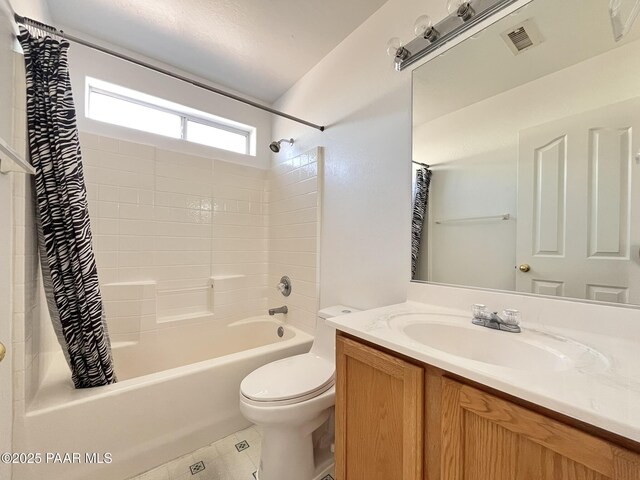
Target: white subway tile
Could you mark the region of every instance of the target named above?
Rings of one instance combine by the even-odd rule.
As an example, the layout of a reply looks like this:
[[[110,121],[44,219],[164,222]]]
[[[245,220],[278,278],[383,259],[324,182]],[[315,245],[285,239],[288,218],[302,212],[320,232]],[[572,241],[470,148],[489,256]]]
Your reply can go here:
[[[13,336],[12,341],[15,342],[22,342],[26,339],[25,330],[25,313],[13,313],[13,333],[12,331]]]
[[[152,146],[135,143],[131,142],[121,141],[119,143],[119,153],[129,156],[142,159],[147,159],[152,160],[155,155],[155,148]]]
[[[126,282],[135,281],[145,280],[146,278],[142,275],[140,267],[118,267],[117,271],[118,273],[118,281],[122,281]]]
[[[94,241],[96,241],[98,246],[98,251],[118,251],[119,247],[119,237],[116,235],[94,235]]]
[[[119,268],[118,261],[118,252],[96,252],[95,256],[98,268]]]
[[[14,401],[25,400],[25,377],[26,373],[25,370],[20,370],[18,371],[14,371],[13,378],[13,391]]]
[[[123,203],[138,204],[138,200],[139,190],[136,188],[117,187],[117,201]]]
[[[100,268],[98,271],[99,281],[102,283],[111,283],[119,281],[119,272],[117,268]]]
[[[13,285],[13,297],[14,313],[25,313],[25,285]]]
[[[119,218],[119,204],[115,202],[110,202],[98,201],[93,204],[98,206],[97,211],[94,215],[98,218]]]
[[[117,202],[119,199],[118,190],[118,186],[104,185],[98,185],[98,200],[102,201],[113,202]]]
[[[138,203],[141,205],[153,205],[154,203],[154,194],[153,190],[149,190],[143,189],[142,190],[138,190]]]
[[[110,312],[109,306],[108,304],[105,308],[107,315],[107,326],[110,335],[117,335],[122,334],[137,333],[141,330],[140,323],[141,316],[139,315],[124,317],[113,316]],[[114,340],[113,336],[111,340]]]
[[[23,421],[26,411],[25,404],[26,404],[25,400],[14,400],[13,405],[13,415],[14,421]]]
[[[98,148],[104,152],[112,152],[117,153],[119,150],[119,141],[115,139],[107,137],[102,136],[98,136]]]
[[[98,199],[98,195],[99,185],[94,183],[86,183],[87,198],[90,203]]]
[[[14,175],[12,178],[13,182],[12,189],[12,195],[15,197],[26,197],[26,181],[29,176],[23,175]]]
[[[99,149],[99,137],[100,136],[84,132],[79,132],[79,139],[81,147],[84,153],[86,149]]]
[[[14,372],[25,370],[26,363],[25,352],[25,341],[20,341],[18,342],[13,342],[12,345],[13,352],[12,355],[13,366]]]
[[[122,252],[129,251],[138,251],[142,250],[145,243],[144,238],[138,235],[133,234],[129,235],[124,233],[118,236],[118,250]]]

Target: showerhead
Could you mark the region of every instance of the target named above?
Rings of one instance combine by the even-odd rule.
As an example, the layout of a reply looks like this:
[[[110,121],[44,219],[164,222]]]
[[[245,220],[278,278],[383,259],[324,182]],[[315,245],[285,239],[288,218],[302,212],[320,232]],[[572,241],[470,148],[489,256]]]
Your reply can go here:
[[[269,148],[270,148],[272,152],[277,153],[280,151],[281,145],[282,142],[286,142],[290,144],[288,145],[293,145],[294,143],[294,139],[292,138],[290,139],[282,139],[278,141],[274,141],[270,143]]]

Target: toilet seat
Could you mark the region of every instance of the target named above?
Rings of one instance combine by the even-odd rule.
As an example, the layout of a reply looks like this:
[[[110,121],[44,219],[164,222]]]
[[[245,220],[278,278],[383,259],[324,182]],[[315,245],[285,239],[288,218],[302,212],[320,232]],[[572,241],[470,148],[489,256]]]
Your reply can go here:
[[[335,384],[335,365],[322,357],[308,353],[287,358],[262,366],[247,376],[241,383],[240,391],[245,401],[255,405],[289,405],[301,402],[317,396],[329,390]]]

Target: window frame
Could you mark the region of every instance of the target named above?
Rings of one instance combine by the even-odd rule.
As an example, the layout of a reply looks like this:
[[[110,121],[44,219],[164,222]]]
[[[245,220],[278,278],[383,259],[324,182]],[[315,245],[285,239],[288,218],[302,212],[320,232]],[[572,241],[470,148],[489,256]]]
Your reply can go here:
[[[176,139],[196,144],[227,151],[243,155],[251,155],[251,142],[252,130],[246,130],[238,128],[200,116],[195,115],[176,109],[172,109],[130,96],[125,95],[96,86],[88,82],[87,103],[87,117],[96,121],[101,121],[91,117],[91,94],[95,93],[155,110],[175,115],[180,117],[180,136]],[[189,121],[239,135],[245,137],[245,152],[239,152],[188,140],[187,137],[188,123]],[[171,138],[176,138],[151,132],[147,132],[154,134]],[[110,122],[103,122],[113,125],[117,125]],[[121,127],[130,129],[132,127]]]

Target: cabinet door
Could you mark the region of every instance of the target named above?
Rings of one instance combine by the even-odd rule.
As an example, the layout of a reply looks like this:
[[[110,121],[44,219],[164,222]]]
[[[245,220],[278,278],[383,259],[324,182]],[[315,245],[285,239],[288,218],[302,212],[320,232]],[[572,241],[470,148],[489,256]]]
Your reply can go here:
[[[424,373],[422,368],[349,339],[338,337],[337,342],[336,436],[336,468],[337,480],[422,480],[424,417],[423,395]]]
[[[442,480],[640,480],[640,456],[620,448],[601,439],[466,385],[444,378],[442,396]]]

